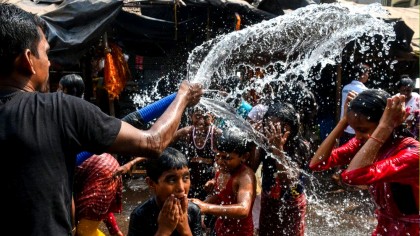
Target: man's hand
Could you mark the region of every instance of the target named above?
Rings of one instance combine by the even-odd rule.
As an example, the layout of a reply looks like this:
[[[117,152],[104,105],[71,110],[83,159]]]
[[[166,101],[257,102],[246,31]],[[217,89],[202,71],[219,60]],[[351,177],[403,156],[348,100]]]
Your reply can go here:
[[[195,83],[189,83],[189,82],[185,80],[181,83],[178,93],[184,94],[188,97],[185,98],[188,100],[188,106],[193,106],[199,103],[200,99],[203,94],[203,87],[201,84]]]
[[[195,198],[192,198],[189,200],[199,206],[200,209],[202,214],[206,214],[205,207],[206,203],[200,200]]]
[[[213,179],[208,181],[207,181],[205,185],[204,186],[204,190],[208,193],[212,192],[215,186],[215,180]]]

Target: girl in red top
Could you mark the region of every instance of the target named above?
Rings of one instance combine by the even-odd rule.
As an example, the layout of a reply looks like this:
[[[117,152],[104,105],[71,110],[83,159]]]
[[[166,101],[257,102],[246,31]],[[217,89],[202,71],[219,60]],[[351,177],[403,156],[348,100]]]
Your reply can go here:
[[[351,185],[367,185],[377,207],[375,212],[378,224],[372,235],[419,235],[419,226],[420,222],[419,209],[419,141],[412,138],[410,132],[401,126],[407,116],[405,109],[405,95],[391,97],[386,91],[370,89],[358,94],[350,92],[346,100],[345,114],[331,133],[323,142],[316,152],[310,163],[310,168],[317,171],[326,170],[334,166],[343,165],[348,165],[347,169],[341,174],[341,178],[344,183]],[[356,136],[338,148],[334,148],[335,144],[347,125],[351,126],[356,132]]]

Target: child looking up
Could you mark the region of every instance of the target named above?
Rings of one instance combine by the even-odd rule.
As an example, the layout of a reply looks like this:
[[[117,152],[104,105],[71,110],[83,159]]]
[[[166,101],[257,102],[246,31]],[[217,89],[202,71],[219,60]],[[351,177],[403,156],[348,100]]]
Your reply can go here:
[[[214,161],[215,153],[213,149],[213,144],[215,136],[221,134],[221,130],[217,128],[213,125],[213,115],[203,108],[196,106],[193,110],[191,116],[191,125],[182,128],[177,131],[172,141],[174,147],[186,153],[188,160],[188,165],[190,169],[191,181],[191,190],[189,193],[189,197],[196,198],[203,200],[207,197],[207,193],[204,188],[205,183],[214,177]]]
[[[149,159],[146,164],[146,181],[153,194],[151,198],[134,209],[131,213],[128,232],[128,236],[132,236],[145,235],[149,236],[156,235],[164,236],[169,235],[202,235],[201,220],[200,210],[194,203],[189,203],[187,197],[190,187],[190,174],[185,156],[179,151],[173,148],[167,147],[158,159]]]
[[[228,129],[224,131],[222,136],[218,137],[216,147],[216,161],[219,167],[214,179],[207,184],[214,184],[214,194],[209,196],[204,202],[198,199],[192,199],[191,201],[197,204],[200,208],[202,213],[218,216],[215,223],[214,230],[215,234],[227,236],[232,235],[238,236],[242,235],[253,236],[253,231],[252,208],[256,192],[256,178],[253,170],[244,164],[249,155],[252,143],[247,140],[245,134],[239,130]]]

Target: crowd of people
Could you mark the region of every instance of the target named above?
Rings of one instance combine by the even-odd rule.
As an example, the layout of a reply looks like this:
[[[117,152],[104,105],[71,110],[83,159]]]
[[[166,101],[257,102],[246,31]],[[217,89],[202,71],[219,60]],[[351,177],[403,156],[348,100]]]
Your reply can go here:
[[[83,98],[84,85],[81,77],[74,74],[63,76],[57,92],[46,92],[50,64],[48,57],[49,44],[45,36],[45,23],[37,16],[8,3],[0,3],[0,147],[8,156],[4,160],[6,167],[2,173],[5,190],[5,209],[9,214],[2,222],[3,226],[15,225],[17,219],[25,223],[25,227],[14,227],[14,235],[105,235],[98,227],[101,222],[105,222],[111,235],[123,235],[113,214],[121,211],[123,190],[121,174],[126,173],[139,161],[145,161],[146,181],[152,195],[150,199],[136,207],[130,215],[128,235],[214,235],[218,236],[231,235],[305,235],[307,202],[303,172],[322,171],[337,167],[343,169],[338,175],[343,183],[353,186],[367,185],[376,206],[375,215],[378,224],[371,235],[418,235],[420,222],[419,209],[419,152],[420,144],[418,139],[420,96],[413,91],[414,84],[410,78],[404,77],[398,83],[399,93],[392,96],[384,90],[365,88],[369,67],[363,65],[355,76],[355,83],[364,88],[360,92],[346,86],[341,117],[333,130],[318,147],[304,131],[308,128],[307,111],[316,112],[317,104],[309,89],[302,98],[282,97],[273,101],[246,102],[246,97],[235,98],[233,110],[243,122],[249,122],[261,140],[252,140],[246,132],[223,121],[219,127],[214,124],[216,114],[197,105],[204,92],[201,84],[182,81],[178,89],[162,112],[155,112],[156,119],[147,130],[137,124],[149,121],[136,111],[121,119],[110,116]],[[257,177],[255,173],[260,167],[262,178],[259,211],[253,211],[257,196]],[[121,166],[112,154],[130,155],[134,159]],[[188,108],[190,112],[191,124],[180,128],[181,120]],[[338,144],[337,140],[345,134],[348,126],[355,132]],[[270,92],[280,92],[282,88],[270,88]],[[255,218],[259,219],[259,228],[254,227]],[[306,99],[307,106],[302,107],[301,99]],[[299,83],[296,89],[303,90]]]

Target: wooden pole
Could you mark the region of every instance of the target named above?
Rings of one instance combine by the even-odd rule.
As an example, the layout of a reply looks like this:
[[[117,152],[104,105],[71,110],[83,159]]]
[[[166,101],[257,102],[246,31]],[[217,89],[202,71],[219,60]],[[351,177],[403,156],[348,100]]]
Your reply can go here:
[[[115,116],[114,99],[109,93],[108,95],[109,113],[109,115],[116,117]],[[104,35],[104,45],[105,59],[107,54],[110,50],[108,43],[107,32],[105,32]]]

